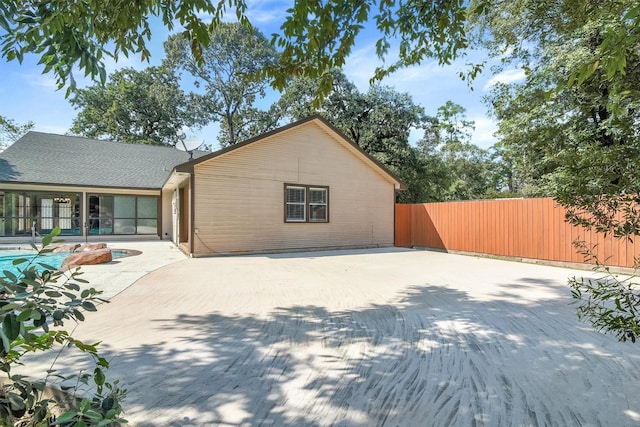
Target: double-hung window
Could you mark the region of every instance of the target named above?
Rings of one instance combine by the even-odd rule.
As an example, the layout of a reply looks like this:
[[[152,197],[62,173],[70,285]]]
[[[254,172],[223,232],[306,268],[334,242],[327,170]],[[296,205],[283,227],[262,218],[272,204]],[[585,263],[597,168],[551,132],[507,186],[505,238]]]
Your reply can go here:
[[[309,209],[309,222],[328,222],[328,214],[327,210],[328,204],[328,188],[320,188],[308,187]]]
[[[287,222],[306,222],[306,187],[292,186],[286,186],[286,213],[285,217]]]
[[[329,221],[329,187],[291,184],[285,184],[285,222],[320,222],[324,223]]]

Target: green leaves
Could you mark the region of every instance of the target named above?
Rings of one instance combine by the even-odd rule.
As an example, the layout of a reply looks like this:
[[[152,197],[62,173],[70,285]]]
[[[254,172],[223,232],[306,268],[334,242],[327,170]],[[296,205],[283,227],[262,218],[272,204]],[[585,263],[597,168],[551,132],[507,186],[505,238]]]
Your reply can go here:
[[[105,138],[127,142],[159,145],[164,144],[171,145],[177,143],[176,129],[180,129],[184,126],[199,126],[206,123],[202,114],[194,112],[188,98],[180,87],[177,75],[166,67],[149,67],[139,72],[131,68],[122,69],[111,74],[105,85],[96,85],[77,90],[71,100],[71,104],[80,111],[74,120],[71,129],[74,133],[93,138]]]
[[[577,313],[579,318],[590,322],[596,330],[615,335],[617,339],[624,342],[628,340],[634,343],[640,338],[640,289],[637,280],[638,276],[634,275],[623,277],[611,274],[608,270],[602,268],[602,264],[598,264],[598,270],[605,273],[596,279],[575,278],[569,279],[569,285],[572,291],[572,295],[577,305]]]
[[[42,243],[43,247],[49,246],[52,243],[53,239],[61,233],[61,229],[59,227],[55,227],[51,232],[42,238]]]
[[[399,4],[394,1],[368,1],[354,2],[326,2],[300,1],[291,8],[281,27],[281,32],[272,36],[272,44],[282,50],[280,63],[266,69],[266,73],[271,80],[274,88],[281,90],[287,86],[287,76],[303,76],[314,79],[322,76],[331,81],[331,69],[344,66],[365,23],[374,24],[380,36],[376,44],[376,54],[390,65],[378,68],[372,78],[372,82],[381,79],[400,68],[418,64],[427,59],[434,58],[441,64],[447,64],[458,57],[467,45],[465,26],[467,22],[467,7],[462,1],[449,2],[444,6],[437,2],[407,2]],[[391,40],[399,40],[399,47],[397,57],[388,58]],[[318,97],[325,97],[329,92],[331,84],[319,86]],[[374,9],[378,14],[372,16]]]
[[[196,90],[188,95],[192,113],[204,121],[216,121],[221,123],[221,146],[231,145],[241,141],[252,122],[253,116],[258,114],[252,104],[265,95],[267,84],[264,77],[266,68],[274,65],[278,59],[278,55],[267,39],[256,29],[246,27],[238,23],[220,23],[210,31],[208,44],[203,46],[199,56],[194,55],[194,46],[190,45],[184,34],[177,34],[169,38],[165,44],[166,58],[164,64],[179,73],[185,70],[195,81],[194,85]]]
[[[0,11],[0,26],[5,33],[0,39],[1,54],[5,59],[22,61],[24,55],[32,53],[40,56],[40,63],[45,73],[52,72],[56,77],[59,88],[67,87],[67,97],[75,91],[74,66],[85,75],[104,84],[106,76],[103,58],[110,57],[116,60],[122,55],[128,57],[132,54],[138,55],[142,61],[151,57],[147,45],[151,35],[149,16],[159,16],[166,27],[171,30],[176,20],[184,27],[188,39],[192,40],[193,52],[198,59],[203,46],[207,46],[209,31],[219,25],[228,9],[235,9],[235,16],[246,25],[251,26],[245,16],[246,6],[243,0],[233,0],[229,2],[210,2],[199,0],[190,0],[172,5],[156,0],[144,0],[133,2],[114,0],[69,3],[65,0],[52,0],[33,4],[29,2],[3,2]],[[206,24],[201,16],[214,16],[211,25]]]
[[[67,87],[67,97],[75,91],[74,66],[87,76],[102,83],[106,81],[103,58],[125,56],[135,53],[143,60],[148,60],[150,53],[146,45],[151,36],[149,17],[158,16],[170,31],[176,21],[184,28],[183,34],[195,65],[206,65],[206,51],[218,30],[225,25],[230,14],[244,28],[251,29],[245,0],[214,1],[188,0],[173,5],[157,0],[126,2],[107,0],[99,2],[68,2],[64,0],[52,0],[31,8],[29,3],[14,2],[0,9],[0,25],[7,34],[0,39],[1,55],[8,60],[22,60],[25,54],[34,53],[40,56],[40,63],[45,73],[53,72],[60,88]],[[467,14],[466,4],[460,0],[443,4],[436,2],[405,2],[364,0],[331,2],[299,1],[288,11],[279,32],[272,37],[271,45],[281,51],[281,61],[256,72],[257,79],[267,76],[274,87],[282,90],[293,76],[319,77],[324,76],[330,80],[330,69],[344,65],[366,23],[373,22],[381,36],[377,46],[377,54],[392,65],[378,69],[374,78],[381,78],[399,68],[417,64],[428,58],[435,58],[442,64],[451,63],[467,45],[465,29]],[[401,40],[398,57],[389,59],[389,39]],[[202,16],[212,16],[211,23],[204,23]],[[477,5],[474,10],[480,14],[485,10]],[[330,86],[324,85],[319,89],[326,90]]]
[[[92,374],[82,373],[65,377],[56,374],[53,368],[45,378],[29,378],[15,375],[3,384],[3,392],[0,396],[0,425],[15,425],[18,419],[27,413],[32,425],[53,425],[50,408],[58,403],[42,397],[45,384],[55,377],[61,380],[61,388],[74,393],[79,386],[87,383],[92,377],[98,391],[92,400],[84,399],[74,408],[60,416],[55,422],[59,425],[67,424],[92,426],[126,422],[119,417],[122,411],[120,402],[126,391],[118,389],[116,380],[113,384],[108,381],[104,371],[109,365],[107,360],[98,353],[98,343],[88,344],[76,339],[63,329],[65,319],[84,321],[83,311],[92,312],[97,310],[96,304],[104,302],[99,296],[101,292],[89,287],[82,288],[71,281],[78,275],[78,271],[66,276],[61,272],[37,269],[38,258],[49,252],[47,245],[53,242],[61,230],[57,229],[43,238],[43,246],[34,260],[19,259],[13,264],[22,266],[19,275],[7,271],[2,281],[2,303],[0,307],[0,370],[10,375],[13,364],[30,365],[31,359],[22,357],[26,354],[51,350],[68,346],[86,354],[93,360],[95,367]],[[112,400],[108,408],[103,408],[101,404],[107,397]],[[109,392],[107,396],[101,395],[105,389]],[[51,324],[58,328],[49,330]],[[64,279],[63,283],[58,283],[59,279]]]

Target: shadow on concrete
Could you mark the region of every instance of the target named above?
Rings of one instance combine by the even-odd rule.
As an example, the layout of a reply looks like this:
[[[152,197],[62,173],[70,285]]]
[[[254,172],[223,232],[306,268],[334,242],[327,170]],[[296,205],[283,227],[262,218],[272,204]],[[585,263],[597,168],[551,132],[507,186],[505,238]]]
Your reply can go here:
[[[370,306],[356,310],[330,311],[320,306],[281,307],[266,316],[226,316],[213,312],[200,317],[186,313],[153,321],[156,329],[165,332],[169,340],[156,346],[143,345],[115,354],[110,375],[122,378],[130,390],[125,403],[136,426],[267,425],[279,426],[488,425],[636,425],[640,411],[640,352],[636,346],[616,342],[612,337],[601,335],[576,321],[573,310],[552,298],[525,305],[501,300],[484,301],[472,299],[467,293],[427,283],[415,286],[398,296],[396,304]]]

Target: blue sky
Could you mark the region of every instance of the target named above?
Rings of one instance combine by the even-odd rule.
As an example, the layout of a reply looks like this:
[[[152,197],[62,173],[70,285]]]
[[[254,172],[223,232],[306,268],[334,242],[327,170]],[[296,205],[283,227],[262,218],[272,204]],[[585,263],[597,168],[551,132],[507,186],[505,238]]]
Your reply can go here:
[[[509,71],[493,76],[487,71],[473,82],[473,90],[456,74],[465,68],[467,62],[484,60],[482,52],[472,52],[468,58],[464,58],[446,67],[441,67],[434,61],[427,61],[418,66],[402,70],[385,79],[382,84],[393,87],[398,91],[409,93],[415,102],[423,106],[427,114],[435,115],[437,109],[449,99],[467,108],[467,119],[475,121],[476,127],[472,141],[485,149],[495,142],[494,136],[495,124],[488,116],[486,107],[481,100],[493,82],[500,81],[513,81],[521,77],[521,72]],[[0,58],[0,115],[13,119],[18,123],[35,122],[35,130],[62,134],[66,133],[77,113],[64,97],[65,92],[56,90],[55,78],[52,74],[42,75],[36,56],[28,56],[21,65],[16,61],[8,62]],[[380,62],[375,53],[375,31],[367,31],[358,38],[344,69],[345,75],[363,91],[367,90],[370,78]],[[268,37],[278,31],[289,2],[276,0],[256,0],[249,2],[249,15],[252,23]],[[150,63],[142,62],[137,57],[121,58],[118,62],[106,61],[108,73],[123,67],[143,68],[149,65],[159,64],[164,55],[162,44],[169,35],[168,30],[159,25],[153,25],[150,46],[152,57]],[[204,138],[207,144],[212,144],[214,149],[218,148],[217,137],[217,126],[212,125],[193,132],[193,136]],[[77,77],[79,86],[91,85],[91,81]],[[278,93],[271,93],[270,99],[275,99]],[[411,139],[420,137],[416,132]],[[271,103],[269,99],[264,104]]]

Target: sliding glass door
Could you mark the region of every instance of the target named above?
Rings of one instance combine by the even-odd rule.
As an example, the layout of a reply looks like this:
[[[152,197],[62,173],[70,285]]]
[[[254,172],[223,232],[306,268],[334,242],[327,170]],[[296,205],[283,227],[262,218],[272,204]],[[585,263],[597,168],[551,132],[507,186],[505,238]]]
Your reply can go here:
[[[30,235],[33,227],[41,235],[47,234],[55,227],[61,228],[61,235],[80,235],[81,229],[80,225],[81,197],[79,193],[68,193],[22,192],[0,191],[0,236],[13,236]]]
[[[107,195],[89,194],[89,234],[111,234],[122,235],[145,234],[149,235],[158,234],[158,197],[148,196]]]

